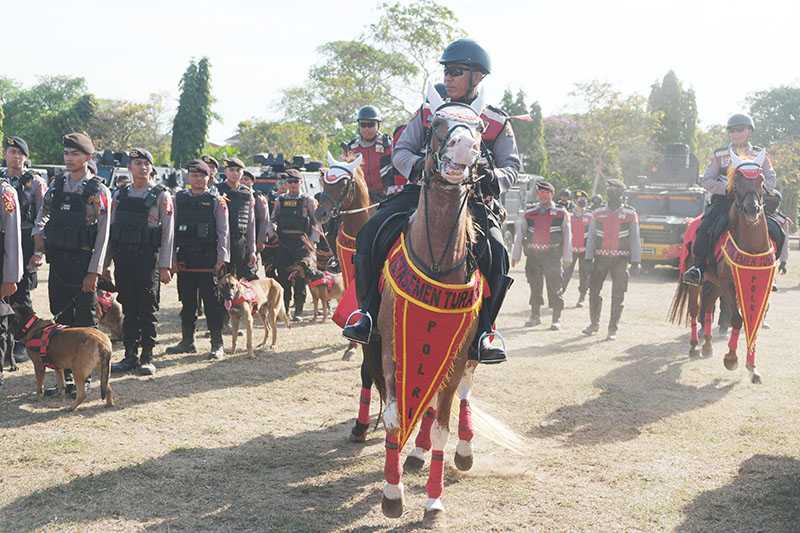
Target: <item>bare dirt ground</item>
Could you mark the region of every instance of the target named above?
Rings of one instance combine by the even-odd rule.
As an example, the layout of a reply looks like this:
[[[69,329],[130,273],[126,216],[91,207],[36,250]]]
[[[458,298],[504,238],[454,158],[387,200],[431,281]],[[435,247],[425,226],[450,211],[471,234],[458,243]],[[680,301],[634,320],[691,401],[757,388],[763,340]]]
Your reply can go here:
[[[579,332],[588,323],[588,309],[572,309],[577,297],[576,279],[570,287],[562,331],[523,327],[527,314],[528,289],[521,270],[499,324],[509,342],[511,362],[498,367],[480,367],[476,379],[476,402],[527,440],[526,453],[513,455],[478,435],[475,440],[476,460],[473,470],[463,474],[448,465],[444,499],[452,531],[800,531],[800,367],[797,350],[800,343],[800,253],[793,252],[789,275],[780,277],[768,319],[771,329],[762,331],[758,354],[764,385],[751,385],[743,368],[728,373],[720,361],[726,344],[718,340],[713,358],[688,358],[687,330],[667,324],[664,319],[674,286],[665,270],[631,282],[618,341],[602,343],[602,336],[586,338]],[[383,458],[383,431],[372,431],[366,447],[346,442],[357,406],[359,354],[349,362],[341,361],[344,344],[332,322],[280,330],[278,352],[259,351],[256,361],[239,354],[218,362],[207,361],[205,354],[159,357],[154,378],[127,376],[113,379],[116,408],[101,407],[96,378],[89,398],[75,414],[66,413],[60,400],[36,401],[31,363],[6,376],[6,384],[0,391],[0,531],[138,531],[142,530],[305,531],[415,529],[421,525],[425,476],[406,475],[406,512],[398,521],[384,518],[380,510]],[[175,282],[162,291],[161,348],[179,339]],[[45,284],[36,291],[37,308],[47,316]],[[451,436],[447,459],[451,465],[455,439]]]

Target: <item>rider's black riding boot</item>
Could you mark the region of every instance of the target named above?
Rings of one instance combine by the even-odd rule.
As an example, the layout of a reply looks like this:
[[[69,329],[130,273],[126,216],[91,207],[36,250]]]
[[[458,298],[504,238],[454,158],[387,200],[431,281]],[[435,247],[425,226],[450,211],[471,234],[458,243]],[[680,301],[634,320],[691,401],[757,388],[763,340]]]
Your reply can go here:
[[[380,298],[376,281],[372,272],[372,259],[367,255],[355,253],[354,258],[356,289],[360,306],[361,316],[358,321],[343,328],[343,336],[348,339],[363,344],[369,344],[374,326],[373,322],[378,312],[380,305]]]
[[[495,364],[505,362],[507,357],[503,343],[498,344],[491,341],[491,336],[495,333],[493,325],[508,290],[513,282],[512,278],[502,275],[500,279],[490,288],[492,292],[489,299],[480,309],[478,320],[478,330],[476,334],[476,342],[471,351],[470,358],[478,360],[481,364]]]

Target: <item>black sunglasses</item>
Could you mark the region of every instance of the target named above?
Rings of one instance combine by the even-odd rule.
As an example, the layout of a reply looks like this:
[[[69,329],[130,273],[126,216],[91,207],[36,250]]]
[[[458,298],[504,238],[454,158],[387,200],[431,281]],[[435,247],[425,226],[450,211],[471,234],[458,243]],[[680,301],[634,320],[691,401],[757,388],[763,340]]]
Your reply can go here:
[[[444,68],[444,75],[452,77],[458,77],[462,76],[465,72],[469,71],[469,69],[462,67],[448,66]]]
[[[750,129],[746,126],[735,126],[737,127],[728,128],[728,131],[731,132],[735,132],[737,133],[742,132],[748,129]]]
[[[361,121],[363,122],[359,122],[359,127],[364,128],[372,128],[377,126],[377,122],[373,121]]]

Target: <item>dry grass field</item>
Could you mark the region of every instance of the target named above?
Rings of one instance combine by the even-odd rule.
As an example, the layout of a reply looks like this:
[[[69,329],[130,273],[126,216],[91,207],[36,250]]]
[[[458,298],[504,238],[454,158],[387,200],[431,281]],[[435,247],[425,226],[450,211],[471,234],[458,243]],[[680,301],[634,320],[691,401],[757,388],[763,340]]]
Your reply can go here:
[[[778,277],[768,321],[772,328],[761,332],[758,354],[764,385],[751,385],[745,370],[725,371],[721,359],[726,344],[719,338],[711,358],[688,358],[688,331],[664,322],[673,289],[672,272],[663,271],[632,281],[618,339],[611,343],[579,333],[588,321],[588,308],[576,309],[577,283],[570,285],[561,332],[548,332],[548,317],[539,328],[526,328],[528,290],[521,269],[499,324],[510,347],[510,363],[477,369],[474,402],[513,429],[526,443],[525,454],[511,454],[478,434],[474,470],[461,474],[452,465],[453,434],[446,459],[444,499],[452,531],[800,531],[800,253],[793,251],[789,275]],[[115,408],[101,406],[96,379],[88,400],[72,415],[58,399],[36,401],[31,363],[10,374],[0,392],[0,531],[357,531],[412,530],[420,527],[425,496],[425,475],[406,475],[406,511],[400,519],[391,521],[380,513],[383,459],[383,430],[371,432],[366,446],[347,442],[358,399],[360,354],[347,363],[340,360],[345,345],[335,325],[328,323],[280,329],[278,352],[259,351],[254,361],[240,353],[212,363],[204,354],[158,357],[155,377],[114,377]],[[159,353],[179,336],[175,282],[163,289]],[[45,283],[36,292],[37,309],[47,316]],[[208,339],[200,338],[200,349],[208,349]],[[609,313],[607,297],[603,326]]]

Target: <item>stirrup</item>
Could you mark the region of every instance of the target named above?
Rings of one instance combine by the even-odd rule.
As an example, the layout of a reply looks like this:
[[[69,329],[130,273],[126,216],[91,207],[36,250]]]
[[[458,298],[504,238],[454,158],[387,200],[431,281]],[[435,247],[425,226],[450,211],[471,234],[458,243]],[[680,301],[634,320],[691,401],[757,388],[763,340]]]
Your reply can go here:
[[[481,334],[478,340],[477,352],[478,358],[478,362],[481,363],[480,357],[480,353],[482,345],[483,340],[487,337],[496,337],[500,340],[502,347],[502,351],[507,354],[507,349],[506,342],[502,334],[501,334],[496,330],[492,332],[485,332]]]
[[[343,327],[343,336],[349,340],[361,344],[369,344],[371,340],[373,329],[373,319],[368,311],[360,309],[355,309],[347,318]],[[354,327],[356,322],[351,324],[351,319],[357,315],[361,315],[369,320],[369,334],[365,343],[360,339],[356,339],[346,335],[345,331],[348,328]]]
[[[694,266],[681,274],[681,281],[687,285],[697,287],[701,286],[703,282],[703,273],[698,267]],[[689,272],[693,270],[691,269],[696,269],[699,273],[699,280],[696,282],[687,280],[686,275]]]

